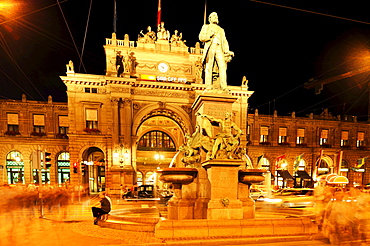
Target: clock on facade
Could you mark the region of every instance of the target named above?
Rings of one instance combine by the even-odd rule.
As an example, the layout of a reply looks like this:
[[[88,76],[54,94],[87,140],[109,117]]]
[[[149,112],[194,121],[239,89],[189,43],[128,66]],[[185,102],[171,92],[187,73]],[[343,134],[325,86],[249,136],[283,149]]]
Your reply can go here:
[[[158,70],[163,73],[167,72],[169,69],[169,65],[166,63],[162,62],[158,64]]]

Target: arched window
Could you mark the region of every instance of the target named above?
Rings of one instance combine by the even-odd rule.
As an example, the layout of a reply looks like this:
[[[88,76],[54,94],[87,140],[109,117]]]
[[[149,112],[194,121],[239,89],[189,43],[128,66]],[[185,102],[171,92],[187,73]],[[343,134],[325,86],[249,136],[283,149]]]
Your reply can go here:
[[[141,172],[137,172],[137,185],[139,186],[143,185],[143,176]]]
[[[145,184],[148,185],[153,185],[155,180],[155,177],[153,172],[147,172],[145,176]]]
[[[171,137],[167,134],[161,131],[160,131],[154,130],[156,131],[152,131],[148,132],[141,137],[138,144],[138,150],[144,150],[151,151],[155,150],[168,151],[176,151],[175,145]]]
[[[11,184],[23,184],[25,183],[24,176],[24,164],[23,157],[20,152],[16,151],[13,151],[9,152],[6,158],[6,164],[8,179],[8,183]]]
[[[58,184],[61,184],[70,180],[70,156],[69,152],[63,152],[59,154],[57,158],[58,176]]]

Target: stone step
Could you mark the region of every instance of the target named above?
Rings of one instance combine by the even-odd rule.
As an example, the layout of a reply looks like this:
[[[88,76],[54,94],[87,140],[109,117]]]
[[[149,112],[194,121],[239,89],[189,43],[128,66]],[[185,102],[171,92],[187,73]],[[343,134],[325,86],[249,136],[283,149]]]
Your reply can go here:
[[[127,221],[117,220],[109,219],[105,221],[98,221],[98,225],[101,227],[106,228],[129,231],[146,232],[154,232],[155,228],[155,224],[146,224],[133,222]]]

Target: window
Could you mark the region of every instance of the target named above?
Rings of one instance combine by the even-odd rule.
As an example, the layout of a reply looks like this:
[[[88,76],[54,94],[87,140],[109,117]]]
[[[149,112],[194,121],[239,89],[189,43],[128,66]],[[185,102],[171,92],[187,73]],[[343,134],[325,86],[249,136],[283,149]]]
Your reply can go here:
[[[33,132],[36,133],[45,133],[45,117],[44,115],[40,115],[37,114],[33,115]]]
[[[66,137],[66,136],[68,133],[69,126],[68,121],[68,116],[59,116],[59,125],[58,134],[61,138]]]
[[[287,128],[285,127],[281,127],[279,128],[279,132],[278,143],[280,144],[287,143]]]
[[[86,129],[98,129],[98,110],[94,109],[86,109]]]
[[[329,130],[325,129],[322,129],[320,133],[320,138],[319,143],[320,145],[324,145],[328,144],[328,134]]]
[[[265,126],[261,126],[260,129],[260,143],[263,143],[268,142],[268,138],[269,128]]]
[[[8,184],[25,184],[24,173],[24,164],[23,157],[21,153],[17,151],[12,151],[7,154],[6,158],[6,162],[7,174]]]
[[[63,152],[59,154],[57,158],[58,177],[58,184],[61,184],[70,181],[70,156],[69,152]]]
[[[364,138],[365,140],[365,132],[358,132],[357,137],[356,146],[357,148],[364,147],[365,145]]]
[[[298,128],[297,131],[297,135],[296,144],[304,144],[305,140],[304,142],[305,134],[305,129],[303,128]]]
[[[8,113],[7,116],[7,129],[8,133],[16,135],[17,134],[19,134],[19,125],[18,114],[12,113]]]
[[[84,89],[85,93],[98,93],[98,89],[96,88],[86,88]]]
[[[342,131],[341,134],[341,140],[340,145],[341,147],[348,146],[349,146],[349,131]]]
[[[152,131],[148,132],[140,138],[138,145],[138,149],[141,150],[152,150],[163,149],[169,151],[175,151],[175,145],[173,141],[169,135],[161,131]]]

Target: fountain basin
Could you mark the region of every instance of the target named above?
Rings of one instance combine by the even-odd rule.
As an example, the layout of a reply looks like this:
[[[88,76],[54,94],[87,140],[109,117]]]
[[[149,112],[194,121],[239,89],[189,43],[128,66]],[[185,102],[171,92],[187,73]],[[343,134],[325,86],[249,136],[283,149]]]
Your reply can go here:
[[[178,168],[174,167],[176,168],[166,168],[157,170],[156,172],[160,174],[160,180],[165,183],[182,184],[189,184],[195,180],[193,179],[197,177],[198,170],[194,168]]]
[[[242,169],[238,171],[238,176],[239,182],[249,185],[256,184],[258,184],[264,181],[265,179],[266,178],[262,175],[268,171],[261,169]]]

